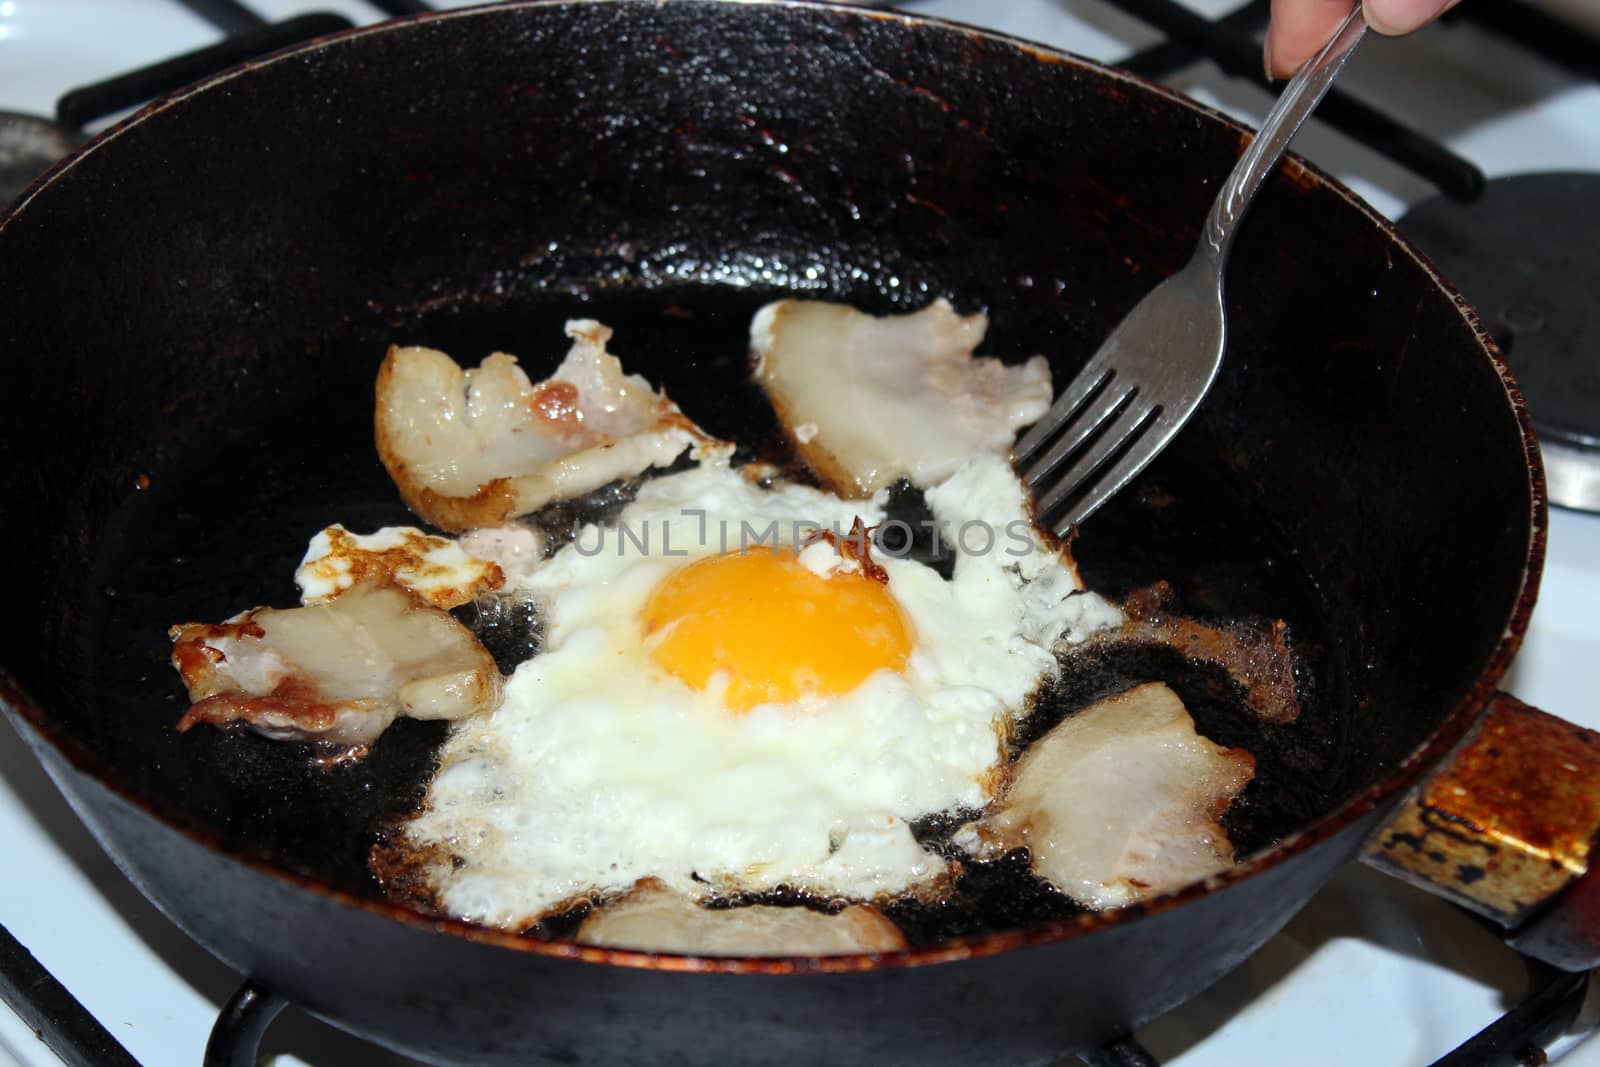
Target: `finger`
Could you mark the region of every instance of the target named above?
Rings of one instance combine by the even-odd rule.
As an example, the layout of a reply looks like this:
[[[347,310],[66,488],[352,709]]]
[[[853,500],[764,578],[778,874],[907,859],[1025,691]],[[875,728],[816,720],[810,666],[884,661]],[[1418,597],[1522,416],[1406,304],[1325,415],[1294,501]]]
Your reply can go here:
[[[1456,4],[1460,0],[1363,0],[1364,18],[1374,30],[1387,35],[1396,35],[1409,33],[1425,25]]]
[[[1271,0],[1271,13],[1264,51],[1267,74],[1271,78],[1289,77],[1320,50],[1351,10],[1351,0]],[[1418,0],[1377,0],[1389,3],[1416,2]]]

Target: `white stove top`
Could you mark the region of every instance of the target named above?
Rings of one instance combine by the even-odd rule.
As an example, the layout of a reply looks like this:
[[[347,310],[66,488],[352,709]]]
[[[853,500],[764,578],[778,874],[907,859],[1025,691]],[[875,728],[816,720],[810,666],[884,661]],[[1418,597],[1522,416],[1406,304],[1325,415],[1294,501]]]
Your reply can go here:
[[[1177,1067],[1262,1065],[1409,1067],[1440,1056],[1506,1011],[1527,993],[1520,961],[1483,928],[1448,906],[1358,866],[1350,866],[1254,958],[1212,990],[1136,1035],[1165,1064]],[[10,876],[0,880],[0,920],[141,1062],[150,1065],[198,1064],[215,1013],[240,980],[176,930],[112,867],[20,744],[0,739],[0,841],[5,841]],[[1538,170],[1600,171],[1600,85],[1568,77],[1469,25],[1435,27],[1405,41],[1368,40],[1339,84],[1423,131],[1438,133],[1492,176]],[[0,109],[50,114],[61,91],[216,39],[215,30],[172,0],[0,0]],[[1600,603],[1600,517],[1555,511],[1542,595],[1522,652],[1506,683],[1511,693],[1557,714],[1600,729],[1600,624],[1590,614]],[[1115,60],[1157,39],[1154,32],[1096,0],[924,0],[907,8],[992,27],[1098,58]],[[1424,182],[1315,123],[1296,141],[1296,149],[1333,171],[1386,214],[1395,215],[1431,192]],[[271,1028],[266,1045],[282,1065],[401,1064],[292,1009]],[[1174,77],[1173,84],[1253,123],[1266,110],[1267,96],[1201,65]],[[0,1066],[55,1067],[58,1061],[16,1017],[0,1004]],[[335,10],[366,23],[378,14],[359,0],[249,0],[251,8],[272,19],[309,10]],[[1567,1041],[1556,1050],[1571,1067],[1600,1067],[1600,1041]],[[1600,6],[1589,0],[1547,3],[1600,29]],[[1219,14],[1236,0],[1189,0],[1207,14]],[[1600,997],[1591,995],[1587,1016],[1600,1012]]]

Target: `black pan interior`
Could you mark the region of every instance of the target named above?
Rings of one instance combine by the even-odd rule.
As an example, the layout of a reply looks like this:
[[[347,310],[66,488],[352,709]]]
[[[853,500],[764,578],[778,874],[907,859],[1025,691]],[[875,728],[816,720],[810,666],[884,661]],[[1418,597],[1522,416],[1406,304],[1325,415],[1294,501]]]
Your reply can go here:
[[[439,728],[401,722],[362,764],[322,771],[295,748],[203,729],[175,735],[182,691],[166,664],[166,625],[294,600],[291,573],[309,535],[332,520],[357,528],[408,521],[370,446],[371,377],[388,342],[429,343],[471,361],[496,348],[520,353],[533,371],[560,358],[562,318],[590,314],[618,329],[614,348],[714,433],[766,441],[771,414],[743,377],[748,313],[778,293],[824,295],[880,312],[919,306],[937,294],[993,316],[990,351],[1016,359],[1042,350],[1064,380],[1127,306],[1181,261],[1240,142],[1232,128],[1143,87],[1003,41],[845,10],[818,13],[772,5],[756,20],[716,3],[580,5],[449,18],[292,57],[194,97],[81,159],[0,230],[0,386],[14,403],[0,454],[4,541],[31,562],[0,632],[5,668],[129,787],[184,812],[222,837],[370,896],[366,852],[378,823],[414,804]],[[1232,818],[1242,847],[1262,846],[1378,778],[1424,738],[1483,668],[1520,590],[1531,506],[1518,426],[1496,373],[1454,302],[1379,226],[1310,174],[1275,178],[1240,242],[1229,287],[1234,330],[1223,379],[1201,418],[1142,483],[1086,527],[1076,549],[1090,583],[1114,595],[1157,579],[1172,580],[1188,608],[1213,617],[1287,617],[1305,653],[1308,713],[1297,726],[1265,735],[1203,666],[1128,652],[1069,673],[1064,691],[1075,700],[1152,671],[1173,681],[1213,737],[1255,749],[1263,772]]]

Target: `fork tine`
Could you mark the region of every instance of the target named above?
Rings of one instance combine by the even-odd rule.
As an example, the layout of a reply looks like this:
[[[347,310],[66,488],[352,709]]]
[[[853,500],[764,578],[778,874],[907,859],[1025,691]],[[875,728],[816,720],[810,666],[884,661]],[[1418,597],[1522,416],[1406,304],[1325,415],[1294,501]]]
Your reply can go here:
[[[1066,469],[1054,478],[1052,488],[1037,501],[1037,512],[1043,517],[1075,491],[1088,487],[1091,495],[1108,481],[1106,476],[1114,473],[1132,458],[1134,465],[1128,476],[1141,467],[1147,458],[1136,446],[1137,439],[1145,432],[1160,413],[1160,409],[1141,405],[1135,400],[1117,414],[1091,446]],[[1135,451],[1123,455],[1120,462],[1104,473],[1100,470],[1109,460],[1132,444]]]
[[[1115,373],[1098,354],[1069,382],[1044,415],[1013,447],[1013,464],[1020,465],[1045,446],[1061,426],[1065,425],[1077,411],[1105,386]]]
[[[1139,454],[1129,453],[1095,482],[1090,490],[1081,497],[1055,521],[1052,528],[1057,537],[1065,537],[1072,528],[1079,525],[1111,497],[1120,490],[1143,468],[1149,457]]]
[[[1060,515],[1053,528],[1058,536],[1064,536],[1067,530],[1082,523],[1113,495],[1121,490],[1146,468],[1179,433],[1189,421],[1198,405],[1174,407],[1155,407],[1150,418],[1140,425],[1136,438],[1130,437],[1131,446],[1096,477],[1080,496]]]
[[[1022,481],[1035,490],[1051,471],[1086,445],[1126,407],[1136,399],[1138,387],[1130,382],[1126,384],[1115,381],[1115,372],[1109,372],[1112,380],[1077,416],[1043,456],[1038,458],[1022,472]]]

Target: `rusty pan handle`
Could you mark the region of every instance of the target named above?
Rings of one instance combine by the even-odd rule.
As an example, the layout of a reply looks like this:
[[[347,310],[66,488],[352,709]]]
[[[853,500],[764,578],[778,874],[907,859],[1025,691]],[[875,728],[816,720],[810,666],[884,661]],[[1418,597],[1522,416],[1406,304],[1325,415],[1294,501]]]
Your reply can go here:
[[[1478,724],[1438,772],[1416,789],[1392,819],[1367,842],[1362,857],[1368,864],[1446,898],[1502,925],[1511,947],[1571,972],[1600,967],[1600,857],[1594,850],[1600,835],[1600,735],[1497,693]]]

